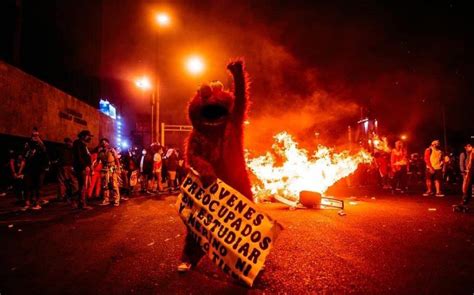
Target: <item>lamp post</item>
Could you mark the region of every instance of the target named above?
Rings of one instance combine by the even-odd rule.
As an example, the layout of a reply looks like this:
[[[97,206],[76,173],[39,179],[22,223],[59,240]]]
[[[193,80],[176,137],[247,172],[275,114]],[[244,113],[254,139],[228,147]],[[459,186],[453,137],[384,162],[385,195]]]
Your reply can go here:
[[[151,141],[156,143],[159,139],[160,130],[160,103],[159,86],[160,84],[158,78],[159,74],[158,73],[158,37],[156,32],[153,39],[153,46],[154,50],[153,59],[153,65],[155,70],[154,77],[154,86],[152,90],[151,100],[152,108],[152,120]],[[169,27],[171,23],[171,19],[169,14],[165,12],[157,12],[155,15],[155,22],[159,28]]]
[[[150,98],[151,106],[151,125],[150,134],[151,142],[154,142],[155,138],[154,139],[155,131],[155,101],[155,89],[152,89],[152,83],[151,85],[150,79],[146,76],[145,76],[138,78],[135,82],[136,86],[144,91],[147,91],[151,89],[151,94]],[[153,88],[157,88],[156,84]]]

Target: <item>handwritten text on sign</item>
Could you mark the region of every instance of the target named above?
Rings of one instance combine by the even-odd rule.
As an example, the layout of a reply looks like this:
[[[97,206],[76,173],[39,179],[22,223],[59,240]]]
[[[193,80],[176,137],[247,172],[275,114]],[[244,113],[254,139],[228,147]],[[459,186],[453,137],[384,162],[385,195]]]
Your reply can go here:
[[[278,225],[264,213],[260,212],[254,204],[233,188],[219,180],[206,189],[202,185],[198,177],[190,171],[181,187],[181,193],[178,198],[176,206],[181,217],[188,228],[191,232],[193,237],[216,265],[226,273],[237,279],[241,279],[250,286],[261,269],[277,235]]]

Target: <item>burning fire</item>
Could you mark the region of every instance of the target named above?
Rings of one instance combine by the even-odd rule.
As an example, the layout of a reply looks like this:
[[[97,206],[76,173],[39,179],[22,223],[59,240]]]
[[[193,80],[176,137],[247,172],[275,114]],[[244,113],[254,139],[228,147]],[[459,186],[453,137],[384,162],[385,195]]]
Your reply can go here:
[[[374,134],[372,138],[368,140],[369,145],[373,145],[373,148],[380,151],[386,152],[390,152],[391,150],[389,147],[386,137],[379,137],[378,135]]]
[[[272,146],[273,152],[268,152],[264,155],[254,158],[248,158],[247,161],[248,166],[257,179],[253,185],[253,189],[256,200],[272,195],[277,195],[288,199],[297,201],[299,198],[299,193],[304,190],[315,191],[322,194],[332,185],[337,181],[353,173],[361,163],[371,163],[372,157],[366,150],[362,150],[355,154],[350,154],[348,150],[336,154],[332,149],[320,145],[312,156],[308,156],[308,151],[302,148],[298,148],[298,144],[294,140],[291,135],[286,132],[282,132],[274,136],[275,142]]]

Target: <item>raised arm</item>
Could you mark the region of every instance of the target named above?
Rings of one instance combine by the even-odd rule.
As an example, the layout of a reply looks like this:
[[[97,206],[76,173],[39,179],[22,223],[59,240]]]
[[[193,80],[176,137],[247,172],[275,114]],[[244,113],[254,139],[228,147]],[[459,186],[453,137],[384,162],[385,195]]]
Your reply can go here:
[[[231,72],[234,82],[234,93],[235,99],[234,104],[233,117],[236,123],[240,124],[244,121],[248,105],[248,93],[247,76],[244,65],[243,61],[238,59],[229,63],[226,68]]]

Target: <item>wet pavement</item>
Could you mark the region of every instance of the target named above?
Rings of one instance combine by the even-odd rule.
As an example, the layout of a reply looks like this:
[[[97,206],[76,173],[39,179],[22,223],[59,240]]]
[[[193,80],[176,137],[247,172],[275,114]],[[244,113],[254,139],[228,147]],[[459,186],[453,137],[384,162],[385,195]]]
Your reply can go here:
[[[265,270],[257,279],[253,288],[243,286],[226,277],[205,258],[193,272],[182,275],[175,272],[184,238],[185,229],[174,208],[176,197],[169,195],[148,197],[140,196],[125,202],[119,207],[96,207],[89,211],[72,210],[66,203],[49,203],[41,211],[13,212],[1,212],[0,218],[0,294],[155,294],[264,293],[268,294],[345,293],[371,294],[390,293],[429,293],[472,294],[474,290],[474,214],[453,213],[451,205],[460,201],[456,197],[434,198],[415,196],[380,194],[365,195],[345,199],[346,215],[338,214],[338,210],[314,210],[302,209],[290,210],[281,204],[259,204],[261,208],[282,224],[284,228],[267,260]]]

